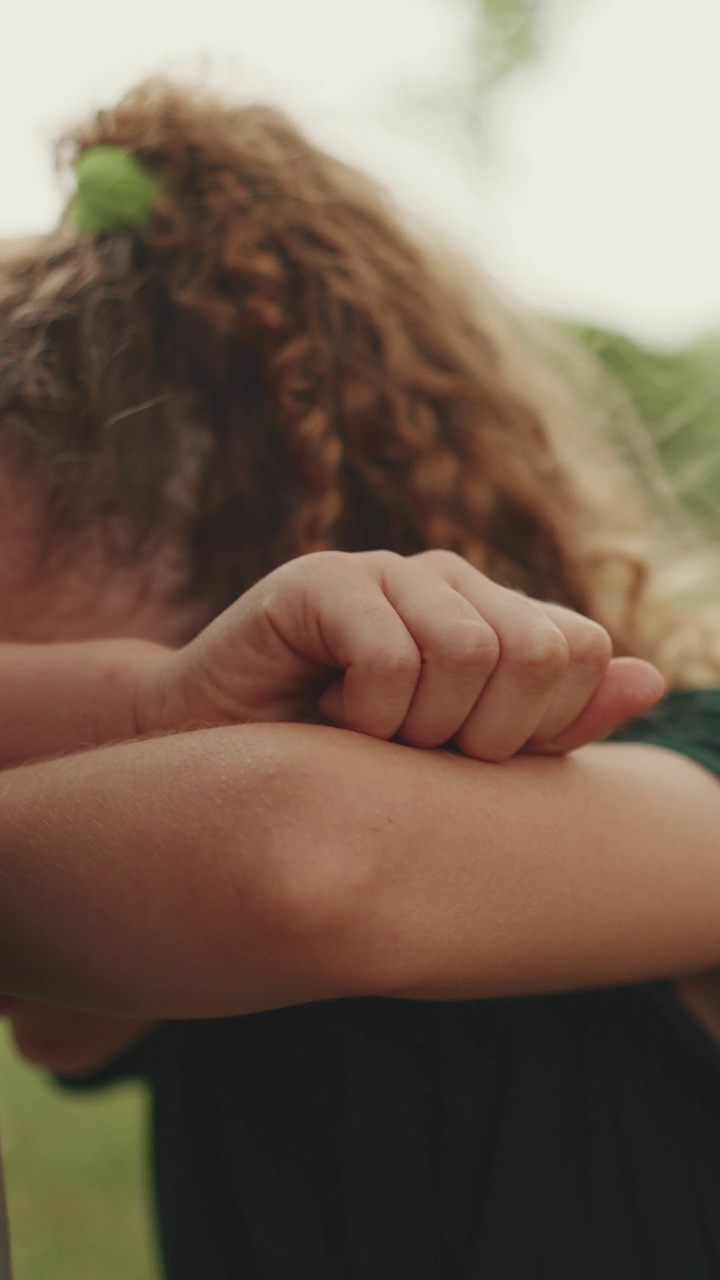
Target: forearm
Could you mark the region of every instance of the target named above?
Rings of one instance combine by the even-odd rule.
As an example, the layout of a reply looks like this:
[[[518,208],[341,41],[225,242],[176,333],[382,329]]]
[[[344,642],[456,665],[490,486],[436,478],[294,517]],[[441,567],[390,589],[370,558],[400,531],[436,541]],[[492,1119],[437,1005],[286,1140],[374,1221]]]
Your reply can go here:
[[[252,728],[228,728],[127,743],[5,771],[0,777],[0,990],[8,994],[98,1012],[144,1017],[215,1015],[262,1007],[294,998],[292,975],[282,976],[287,957],[274,964],[273,858],[276,842],[289,841],[294,820],[282,725],[269,735],[255,739]]]
[[[144,727],[138,724],[137,702],[141,675],[168,650],[143,640],[126,639],[58,644],[0,644],[0,767],[133,737]]]
[[[720,788],[715,776],[682,755],[653,747],[611,744],[587,747],[564,759],[517,758],[498,767],[440,753],[410,753],[360,740],[351,771],[338,750],[309,801],[323,817],[320,845],[346,849],[357,861],[378,849],[369,889],[354,909],[343,938],[343,955],[358,967],[344,970],[347,986],[425,999],[456,999],[520,995],[658,979],[706,971],[720,965]]]
[[[399,993],[428,998],[473,998],[649,979],[712,968],[720,963],[720,790],[711,775],[683,758],[654,748],[610,746],[583,749],[567,760],[522,758],[496,767],[441,753],[416,751],[337,730],[295,725],[252,725],[136,742],[7,772],[0,777],[0,851],[3,889],[0,904],[0,990],[76,1007],[145,1018],[219,1016],[327,998]]]

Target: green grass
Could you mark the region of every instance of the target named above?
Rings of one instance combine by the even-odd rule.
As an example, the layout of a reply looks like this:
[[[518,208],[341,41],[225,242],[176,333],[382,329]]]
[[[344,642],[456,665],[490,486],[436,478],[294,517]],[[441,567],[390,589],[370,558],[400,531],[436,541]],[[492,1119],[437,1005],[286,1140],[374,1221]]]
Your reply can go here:
[[[82,1096],[64,1093],[36,1071],[24,1065],[13,1050],[6,1027],[0,1028],[0,1123],[13,1252],[14,1280],[157,1280],[150,1215],[145,1140],[145,1099],[141,1090],[131,1085]]]

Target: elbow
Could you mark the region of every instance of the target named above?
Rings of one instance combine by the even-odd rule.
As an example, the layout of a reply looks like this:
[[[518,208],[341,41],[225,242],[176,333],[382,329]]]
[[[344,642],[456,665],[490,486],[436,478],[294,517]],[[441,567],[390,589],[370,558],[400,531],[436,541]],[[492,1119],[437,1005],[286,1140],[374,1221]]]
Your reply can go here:
[[[287,753],[281,770],[273,772],[272,798],[263,815],[263,837],[257,841],[251,876],[240,890],[251,897],[253,915],[263,934],[265,946],[291,987],[297,984],[297,997],[290,992],[291,1001],[374,995],[392,987],[398,977],[388,959],[393,948],[379,919],[383,900],[381,842],[370,837],[367,819],[360,816],[356,785],[327,750],[326,733],[338,735],[343,731],[314,728],[308,736],[303,726],[301,741],[305,748]]]

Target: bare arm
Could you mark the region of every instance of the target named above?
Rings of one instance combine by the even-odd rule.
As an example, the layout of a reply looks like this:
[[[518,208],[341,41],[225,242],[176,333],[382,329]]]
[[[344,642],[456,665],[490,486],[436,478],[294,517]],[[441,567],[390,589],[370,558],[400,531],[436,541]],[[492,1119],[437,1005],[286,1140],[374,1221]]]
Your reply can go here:
[[[146,734],[177,732],[190,727],[268,721],[308,721],[322,713],[335,723],[385,740],[397,736],[410,745],[433,747],[454,738],[465,755],[488,760],[506,759],[521,750],[564,752],[603,736],[662,696],[662,679],[649,664],[630,658],[613,660],[609,636],[596,623],[557,606],[539,604],[497,585],[456,556],[437,551],[406,559],[388,552],[357,553],[323,552],[293,560],[260,581],[181,650],[129,638],[46,644],[0,644],[0,767]]]
[[[720,964],[720,787],[700,766],[659,748],[611,745],[584,748],[568,759],[520,758],[499,766],[387,744],[342,731],[311,726],[253,725],[135,743],[8,772],[0,780],[0,844],[3,884],[0,906],[0,981],[7,991],[53,1002],[139,1017],[223,1015],[329,997],[397,993],[429,998],[461,998],[532,992],[653,978],[708,969]]]
[[[326,553],[293,562],[255,587],[181,654],[139,640],[0,646],[0,765],[130,738],[144,732],[176,730],[188,724],[308,718],[328,678],[337,681],[320,703],[332,719],[375,736],[398,734],[407,741],[431,745],[453,735],[466,754],[492,758],[511,755],[532,735],[535,750],[543,737],[553,751],[570,749],[603,734],[659,697],[661,681],[648,665],[630,659],[611,662],[608,636],[587,620],[550,606],[543,607],[494,585],[456,557],[434,552],[407,561],[387,553],[354,556]],[[27,1002],[15,1003],[10,1013],[18,1043],[26,1056],[61,1070],[78,1069],[105,1058],[137,1034],[139,1024]]]
[[[141,728],[137,722],[137,686],[142,674],[171,651],[145,640],[121,639],[45,644],[0,643],[0,768],[30,760],[135,737]]]

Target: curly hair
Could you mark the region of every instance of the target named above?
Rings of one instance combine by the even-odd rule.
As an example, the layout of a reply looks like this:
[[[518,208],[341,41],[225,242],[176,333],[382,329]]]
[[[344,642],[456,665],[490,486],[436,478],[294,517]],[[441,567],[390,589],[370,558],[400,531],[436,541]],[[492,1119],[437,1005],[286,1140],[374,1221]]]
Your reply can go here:
[[[606,393],[584,386],[587,371],[545,332],[517,318],[479,277],[473,280],[404,231],[373,183],[310,144],[280,112],[261,106],[236,107],[163,81],[149,81],[64,141],[62,155],[100,144],[123,144],[162,179],[151,224],[134,237],[82,235],[65,224],[6,267],[0,281],[0,453],[4,464],[41,487],[49,545],[68,545],[88,528],[101,526],[116,557],[138,558],[169,532],[188,550],[187,594],[203,593],[217,610],[282,561],[311,550],[390,548],[406,555],[433,546],[454,550],[502,583],[593,615],[610,630],[618,650],[654,659],[673,684],[703,682],[720,672],[717,623],[673,604],[660,570],[672,562],[687,587],[692,548],[650,466],[630,466],[609,444],[607,427],[625,412],[607,409]]]

